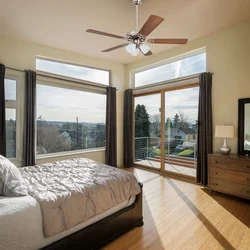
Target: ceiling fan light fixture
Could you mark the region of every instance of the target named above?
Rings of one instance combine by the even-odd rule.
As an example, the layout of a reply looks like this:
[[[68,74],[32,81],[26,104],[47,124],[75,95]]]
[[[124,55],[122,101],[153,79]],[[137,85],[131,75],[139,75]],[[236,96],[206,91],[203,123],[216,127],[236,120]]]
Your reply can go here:
[[[139,49],[137,47],[136,50],[132,53],[130,53],[131,55],[137,57],[135,56],[139,55]]]
[[[143,54],[147,54],[150,50],[150,47],[144,44],[140,44],[140,48]]]
[[[126,47],[126,51],[132,55],[133,56],[137,56],[139,54],[139,50],[140,49],[136,48],[136,44],[130,43],[132,44],[127,45]]]

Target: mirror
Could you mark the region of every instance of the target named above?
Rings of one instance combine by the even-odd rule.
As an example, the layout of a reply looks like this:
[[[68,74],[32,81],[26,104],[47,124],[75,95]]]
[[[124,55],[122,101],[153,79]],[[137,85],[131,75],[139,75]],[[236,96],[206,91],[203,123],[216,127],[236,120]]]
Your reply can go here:
[[[245,137],[244,146],[244,150],[250,150],[250,103],[246,103],[245,105],[244,120],[244,139]]]
[[[250,155],[250,98],[245,98],[247,99],[239,99],[238,104],[238,154],[241,155]]]

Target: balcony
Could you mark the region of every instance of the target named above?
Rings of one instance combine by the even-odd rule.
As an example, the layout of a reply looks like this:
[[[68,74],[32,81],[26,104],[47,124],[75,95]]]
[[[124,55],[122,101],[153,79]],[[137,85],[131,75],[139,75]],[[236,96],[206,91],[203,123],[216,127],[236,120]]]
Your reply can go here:
[[[196,168],[197,160],[196,162],[197,150],[196,141],[194,140],[185,141],[178,139],[165,139],[165,165],[164,170],[171,173],[184,176],[192,179],[196,177]],[[161,157],[160,142],[160,138],[154,137],[140,137],[135,139],[135,163],[141,165],[155,169],[160,169],[161,165]]]

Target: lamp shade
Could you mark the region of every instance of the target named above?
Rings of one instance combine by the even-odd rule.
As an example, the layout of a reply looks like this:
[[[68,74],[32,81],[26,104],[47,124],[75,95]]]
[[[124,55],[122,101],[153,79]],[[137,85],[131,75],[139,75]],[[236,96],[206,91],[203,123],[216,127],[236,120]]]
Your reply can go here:
[[[132,55],[133,56],[137,56],[139,54],[139,50],[136,46],[136,44],[128,44],[126,47],[126,51]]]
[[[234,138],[234,126],[230,125],[216,125],[215,130],[215,137],[218,138]]]
[[[143,54],[147,54],[150,50],[150,47],[144,44],[140,44],[140,48],[143,53]]]

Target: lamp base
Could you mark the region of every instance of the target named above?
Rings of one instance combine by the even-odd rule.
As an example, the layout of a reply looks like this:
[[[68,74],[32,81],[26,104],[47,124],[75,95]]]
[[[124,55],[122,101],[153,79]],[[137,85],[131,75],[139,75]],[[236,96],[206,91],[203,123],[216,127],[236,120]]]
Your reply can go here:
[[[231,147],[230,149],[227,144],[227,140],[228,139],[224,138],[224,143],[223,147],[220,148],[220,151],[222,155],[229,155],[231,151]]]

